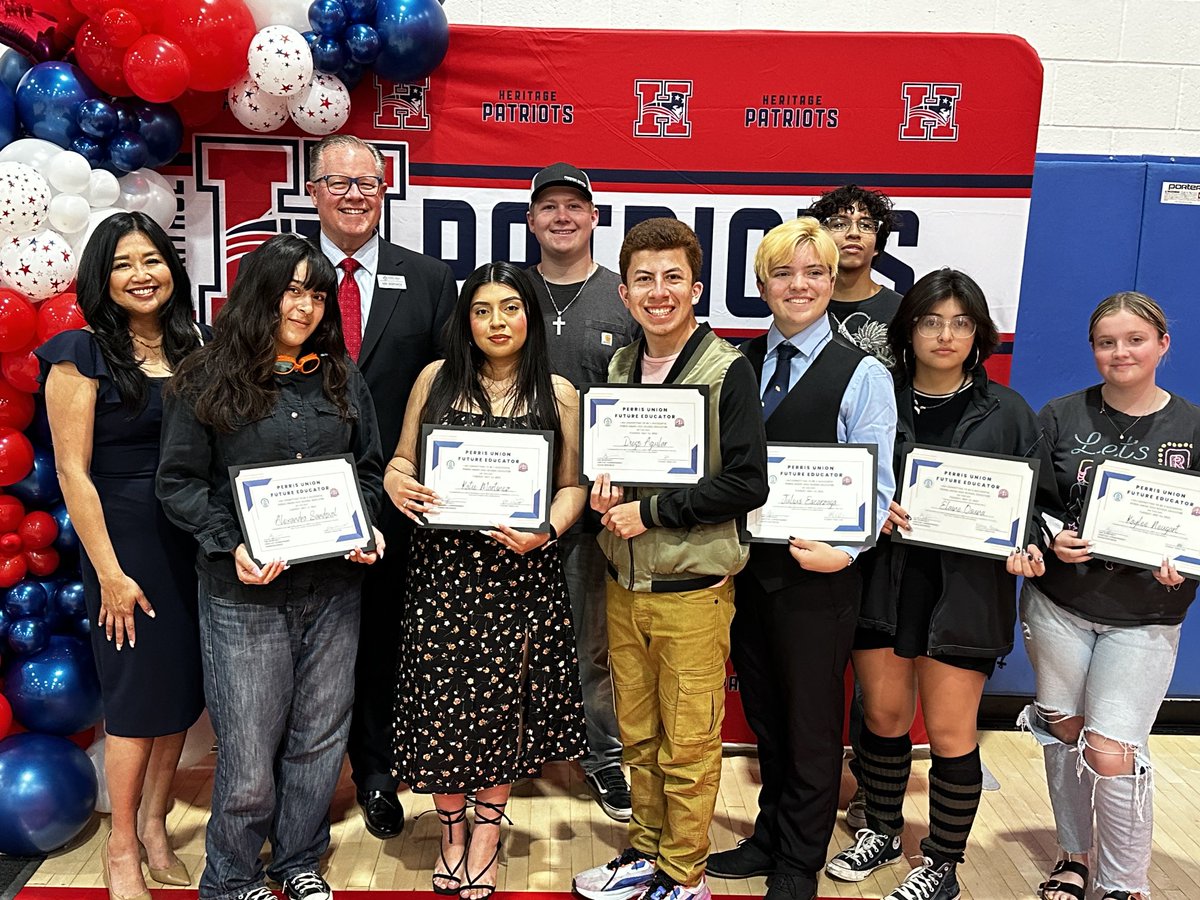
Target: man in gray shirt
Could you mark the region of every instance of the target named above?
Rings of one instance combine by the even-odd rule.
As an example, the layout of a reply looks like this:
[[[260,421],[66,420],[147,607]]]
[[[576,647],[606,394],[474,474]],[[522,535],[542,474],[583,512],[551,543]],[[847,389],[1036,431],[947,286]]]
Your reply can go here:
[[[528,270],[542,304],[553,371],[577,385],[607,382],[608,363],[618,349],[632,342],[639,332],[618,295],[619,275],[593,261],[590,240],[599,218],[586,172],[566,163],[555,163],[539,171],[533,180],[527,222],[541,249],[541,261]],[[578,523],[560,539],[576,634],[589,752],[582,762],[587,785],[605,814],[625,822],[631,817],[630,791],[621,768],[621,750],[609,669],[605,601],[606,562],[595,537],[600,529],[597,515],[586,510]]]

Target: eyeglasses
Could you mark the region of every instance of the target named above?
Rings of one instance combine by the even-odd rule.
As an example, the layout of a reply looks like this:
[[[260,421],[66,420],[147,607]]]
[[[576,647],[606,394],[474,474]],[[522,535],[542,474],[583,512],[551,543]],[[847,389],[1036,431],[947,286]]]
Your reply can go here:
[[[318,369],[321,357],[313,352],[297,359],[290,356],[278,355],[272,369],[276,375],[287,375],[297,370],[304,374],[310,374]]]
[[[330,174],[313,179],[314,182],[325,182],[326,188],[330,194],[339,196],[347,194],[352,185],[356,185],[363,196],[374,196],[385,186],[385,180],[377,176],[361,176],[354,178],[342,175]]]
[[[822,225],[828,230],[835,233],[843,233],[849,231],[854,224],[862,234],[876,234],[882,225],[881,221],[871,218],[862,218],[855,220],[845,216],[831,216],[822,221]]]
[[[967,338],[975,334],[977,326],[975,320],[969,316],[961,315],[948,319],[938,315],[925,315],[914,320],[916,331],[922,336],[928,338],[940,337],[948,324],[953,338]]]

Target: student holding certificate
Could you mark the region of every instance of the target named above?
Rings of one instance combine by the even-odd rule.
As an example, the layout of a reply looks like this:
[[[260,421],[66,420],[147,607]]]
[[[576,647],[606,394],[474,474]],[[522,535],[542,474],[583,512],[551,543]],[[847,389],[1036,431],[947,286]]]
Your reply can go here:
[[[968,555],[906,545],[886,537],[897,527],[908,528],[907,512],[893,501],[866,582],[852,658],[863,689],[865,720],[861,738],[861,783],[866,791],[867,827],[858,831],[855,846],[834,856],[825,867],[829,876],[858,882],[877,869],[901,861],[902,804],[911,766],[912,748],[909,736],[919,692],[931,746],[929,834],[921,843],[924,860],[886,900],[951,900],[959,895],[956,868],[962,857],[983,788],[975,718],[983,688],[998,659],[1011,650],[1015,615],[1016,574],[1035,575],[1045,571],[1041,551],[1034,545],[1005,559]],[[916,443],[1025,458],[1039,452],[1039,429],[1033,412],[1017,393],[989,380],[982,365],[999,341],[980,287],[963,272],[942,268],[923,277],[908,291],[888,332],[898,366],[895,372],[898,417],[896,471],[901,472],[905,443]]]
[[[1092,875],[1095,890],[1110,900],[1148,897],[1153,815],[1153,774],[1147,748],[1150,730],[1172,677],[1183,619],[1196,593],[1197,581],[1184,579],[1165,558],[1157,570],[1097,560],[1078,533],[1095,468],[1106,460],[1193,471],[1200,470],[1200,408],[1156,385],[1156,368],[1171,344],[1163,309],[1144,293],[1120,292],[1102,301],[1090,317],[1089,338],[1102,383],[1051,401],[1039,414],[1059,490],[1044,512],[1054,538],[1044,574],[1024,584],[1021,607],[1027,649],[1037,675],[1036,701],[1020,717],[1042,746],[1061,856],[1039,895],[1047,900],[1080,900]]]
[[[229,467],[275,463],[281,478],[301,460],[343,454],[353,459],[367,527],[378,519],[383,464],[374,409],[362,375],[347,355],[342,334],[333,267],[314,245],[295,234],[280,234],[243,258],[228,300],[216,318],[214,340],[185,360],[167,394],[157,492],[169,519],[196,538],[201,642],[205,693],[219,747],[200,896],[206,900],[273,900],[264,875],[282,884],[288,900],[320,900],[331,895],[318,867],[329,842],[328,810],[346,749],[354,688],[353,663],[358,639],[360,590],[365,569],[384,549],[382,536],[375,530],[375,547],[286,566],[280,558],[252,557],[238,515],[242,494],[233,492]],[[303,512],[317,519],[346,504],[345,497],[306,488]],[[300,507],[281,504],[277,542],[300,530]],[[273,845],[266,874],[259,858],[265,839]]]
[[[578,483],[578,398],[568,380],[550,374],[544,319],[527,273],[504,261],[481,266],[466,279],[445,330],[446,358],[424,368],[410,398],[398,447],[387,467],[384,485],[393,504],[416,523],[437,522],[440,507],[448,515],[450,506],[418,477],[434,465],[420,440],[423,424],[495,429],[487,437],[501,459],[507,431],[549,430],[556,450],[550,462],[554,486],[546,531],[517,530],[502,522],[485,529],[418,528],[414,535],[408,574],[395,709],[395,775],[418,793],[431,793],[442,828],[441,849],[431,880],[434,893],[483,900],[495,890],[502,820],[513,781],[538,775],[546,761],[579,758],[587,750],[570,603],[556,540],[580,516],[587,492]],[[466,794],[474,793],[474,825],[467,843]]]

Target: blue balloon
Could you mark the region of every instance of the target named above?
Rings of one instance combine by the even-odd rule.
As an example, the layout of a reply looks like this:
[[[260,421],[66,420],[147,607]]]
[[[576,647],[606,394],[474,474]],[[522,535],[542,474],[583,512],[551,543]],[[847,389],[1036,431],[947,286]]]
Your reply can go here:
[[[60,586],[55,596],[55,601],[59,611],[64,615],[73,620],[87,617],[85,598],[84,584],[80,581],[68,581]]]
[[[342,68],[337,74],[348,90],[352,90],[360,83],[366,72],[366,68],[352,61],[347,61]]]
[[[8,492],[20,499],[28,507],[42,508],[54,505],[62,499],[52,452],[35,445],[33,467],[23,479],[7,488]]]
[[[308,20],[314,31],[324,36],[335,37],[340,36],[347,23],[347,16],[346,9],[339,0],[314,0],[308,10]]]
[[[381,43],[378,32],[371,25],[361,24],[352,24],[345,31],[343,39],[351,60],[356,63],[366,66],[372,64],[379,55],[381,48]]]
[[[347,59],[343,44],[337,39],[328,36],[319,38],[312,48],[313,63],[315,70],[329,74],[335,74],[342,68]]]
[[[67,739],[44,734],[22,733],[0,740],[0,852],[13,855],[44,855],[60,848],[78,835],[91,820],[98,794],[98,784],[95,770],[85,751]]]
[[[44,62],[30,68],[21,79],[16,90],[16,104],[17,114],[28,132],[35,137],[48,140],[66,149],[81,132],[76,122],[78,111],[84,101],[99,96],[99,92],[83,72],[73,65],[61,62]]]
[[[117,112],[113,104],[101,99],[90,99],[81,104],[77,117],[77,122],[81,130],[87,135],[98,140],[107,140],[114,136],[118,129],[118,117]]]
[[[134,110],[139,120],[138,134],[146,141],[148,157],[145,167],[158,168],[170,162],[178,154],[183,138],[183,123],[178,113],[172,105],[144,103],[135,106]]]
[[[375,74],[383,79],[398,82],[415,82],[425,78],[440,64],[446,53],[449,41],[449,26],[446,14],[437,0],[379,0],[376,12],[375,26],[382,40],[382,49],[374,65]]]
[[[90,617],[85,617],[75,620],[75,627],[74,632],[76,636],[84,640],[90,640],[91,627],[91,622]]]
[[[116,101],[113,103],[118,115],[118,132],[124,131],[137,132],[140,126],[140,121],[134,109],[128,102],[122,101]]]
[[[319,40],[321,36],[313,31],[305,31],[302,35],[305,39],[311,51]]]
[[[129,131],[121,131],[109,144],[109,159],[113,168],[124,174],[142,168],[147,164],[149,157],[149,151],[145,139],[135,132]]]
[[[350,22],[357,23],[369,22],[374,16],[376,9],[376,0],[342,0],[348,18]]]
[[[4,47],[0,49],[0,82],[15,93],[17,86],[24,75],[32,66],[33,62],[22,53],[12,48]]]
[[[18,125],[16,111],[15,97],[10,88],[0,82],[0,147],[6,146],[15,139]]]
[[[79,540],[72,521],[64,503],[60,503],[49,510],[58,527],[58,536],[54,543],[55,548],[59,550],[61,555],[77,552],[79,547]]]
[[[47,647],[40,652],[14,663],[7,674],[3,692],[12,707],[15,718],[28,729],[49,734],[71,735],[97,723],[102,715],[100,688],[89,646],[76,637],[56,635],[49,638]]]
[[[41,618],[45,616],[50,596],[45,587],[36,581],[27,580],[16,583],[5,592],[5,611],[15,619],[23,617],[36,617]]]
[[[39,617],[13,618],[8,627],[7,639],[8,645],[14,654],[21,656],[39,653],[45,649],[49,639],[49,631],[44,620]]]
[[[107,146],[91,137],[82,135],[72,141],[69,149],[79,153],[86,158],[93,169],[98,168],[104,164],[108,158]]]
[[[8,632],[11,621],[11,617],[0,607],[0,643],[4,643],[7,639]]]

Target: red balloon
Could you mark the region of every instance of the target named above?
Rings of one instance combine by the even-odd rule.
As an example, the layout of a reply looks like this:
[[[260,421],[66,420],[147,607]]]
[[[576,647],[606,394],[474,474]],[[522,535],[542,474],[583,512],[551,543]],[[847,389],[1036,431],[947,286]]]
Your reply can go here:
[[[6,353],[0,353],[0,374],[9,384],[18,389],[33,394],[39,390],[38,376],[40,372],[40,364],[33,351],[36,344],[25,349]],[[12,483],[0,480],[0,484]]]
[[[26,550],[40,550],[52,544],[58,535],[58,527],[53,517],[46,511],[35,511],[28,514],[21,523],[18,529],[18,533]]]
[[[124,61],[124,73],[126,81],[137,96],[150,102],[165,103],[175,99],[187,89],[192,74],[188,58],[180,46],[161,35],[147,34],[135,40],[126,53]]]
[[[33,58],[35,62],[61,60],[71,47],[71,43],[84,18],[67,0],[38,0],[33,4],[7,2],[0,4],[0,41]]]
[[[20,554],[10,557],[0,557],[0,588],[9,588],[25,578],[28,571],[28,566],[24,554]]]
[[[13,531],[0,535],[0,555],[7,557],[19,555],[24,549],[20,535]]]
[[[207,124],[216,118],[223,109],[225,101],[225,92],[200,92],[189,89],[173,101],[173,106],[179,114],[184,125],[190,128],[195,128]]]
[[[0,485],[11,485],[23,479],[31,470],[33,466],[34,453],[32,444],[24,434],[12,428],[0,427]]]
[[[27,561],[27,570],[37,576],[48,576],[57,570],[60,560],[58,552],[53,546],[38,550],[27,550],[24,555]]]
[[[13,428],[19,431],[24,431],[31,424],[35,411],[35,404],[32,394],[17,389],[0,378],[0,426]]]
[[[0,289],[0,352],[9,352],[17,350],[29,344],[34,339],[37,323],[37,315],[32,304],[20,294],[9,289]]]
[[[113,44],[118,47],[128,47],[136,41],[144,32],[142,24],[137,17],[127,9],[119,8],[115,8],[107,10],[100,19],[102,34]]]
[[[15,532],[19,526],[25,515],[25,509],[20,500],[14,496],[6,494],[0,494],[0,534]]]
[[[125,78],[123,68],[125,50],[110,43],[103,37],[103,30],[95,20],[88,20],[79,31],[74,46],[76,61],[80,67],[102,91],[119,96],[127,96],[133,94]]]
[[[39,345],[59,333],[66,330],[84,328],[87,323],[77,303],[76,293],[66,292],[43,301],[37,309],[37,322],[36,335]]]
[[[158,30],[162,35],[184,49],[191,67],[190,87],[198,92],[224,90],[236,82],[247,70],[247,51],[257,29],[252,15],[242,0],[165,0],[162,4],[162,20]]]
[[[11,706],[4,696],[0,693],[0,739],[7,737],[11,729],[13,721],[13,716]]]

